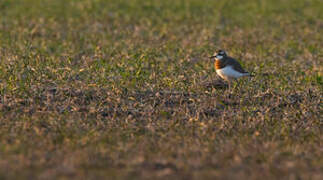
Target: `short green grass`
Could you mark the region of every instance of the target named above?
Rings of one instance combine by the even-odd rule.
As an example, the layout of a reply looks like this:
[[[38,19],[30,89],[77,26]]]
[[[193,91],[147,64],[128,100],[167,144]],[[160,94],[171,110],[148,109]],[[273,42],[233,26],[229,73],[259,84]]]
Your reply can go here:
[[[203,179],[323,179],[322,134],[322,115],[323,3],[319,0],[248,0],[130,0],[1,0],[0,6],[0,179]],[[247,70],[254,73],[255,77],[242,79],[237,82],[234,89],[220,88],[213,83],[221,82],[214,72],[212,63],[207,57],[220,47],[239,60]]]

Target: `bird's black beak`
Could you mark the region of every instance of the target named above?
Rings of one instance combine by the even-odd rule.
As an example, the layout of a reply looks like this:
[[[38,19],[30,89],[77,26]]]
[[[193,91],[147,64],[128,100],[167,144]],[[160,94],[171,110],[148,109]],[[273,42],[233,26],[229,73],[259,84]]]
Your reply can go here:
[[[216,57],[217,56],[211,56],[208,58],[212,59]]]

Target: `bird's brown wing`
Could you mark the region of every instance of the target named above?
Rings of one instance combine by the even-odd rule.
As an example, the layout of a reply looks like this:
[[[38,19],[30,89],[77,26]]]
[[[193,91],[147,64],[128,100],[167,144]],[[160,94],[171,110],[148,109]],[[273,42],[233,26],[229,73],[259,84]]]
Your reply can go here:
[[[229,57],[227,57],[226,63],[227,65],[231,65],[233,68],[235,70],[241,73],[248,73],[248,72],[244,70],[238,61],[233,58]]]

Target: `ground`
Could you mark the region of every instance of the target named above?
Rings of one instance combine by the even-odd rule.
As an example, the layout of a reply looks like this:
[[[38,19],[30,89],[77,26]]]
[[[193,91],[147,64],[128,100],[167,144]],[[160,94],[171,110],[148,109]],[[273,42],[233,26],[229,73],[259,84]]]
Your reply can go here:
[[[0,179],[223,179],[323,179],[322,124],[323,2],[319,0],[252,0],[248,1],[232,0],[85,0],[81,1],[73,0],[1,0],[0,6]],[[238,59],[246,70],[254,73],[255,77],[239,79],[230,90],[217,76],[208,57],[217,49],[225,49],[229,55]]]

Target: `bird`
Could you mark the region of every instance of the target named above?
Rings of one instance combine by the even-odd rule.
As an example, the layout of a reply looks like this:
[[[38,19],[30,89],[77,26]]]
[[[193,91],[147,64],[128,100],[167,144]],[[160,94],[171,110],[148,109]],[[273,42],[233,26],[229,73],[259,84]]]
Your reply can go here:
[[[229,56],[228,56],[226,52],[222,50],[218,50],[220,51],[215,52],[213,56],[210,57],[210,59],[214,59],[214,67],[216,71],[217,74],[223,79],[229,82],[230,82],[235,79],[245,76],[251,76],[251,74],[243,69],[239,62],[235,59]]]

